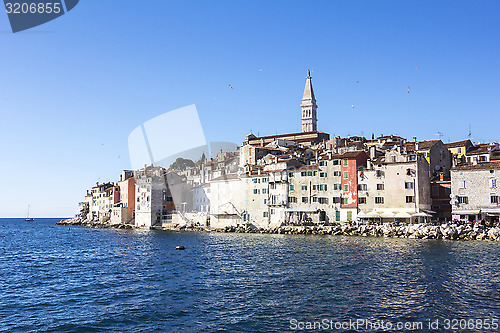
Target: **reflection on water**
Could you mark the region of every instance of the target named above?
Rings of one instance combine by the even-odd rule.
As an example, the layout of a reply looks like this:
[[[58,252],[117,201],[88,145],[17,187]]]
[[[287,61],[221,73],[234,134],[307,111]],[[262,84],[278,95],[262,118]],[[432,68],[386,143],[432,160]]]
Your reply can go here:
[[[0,331],[64,331],[69,332],[102,331],[227,331],[290,331],[290,319],[305,321],[327,318],[339,321],[361,318],[375,320],[402,321],[426,321],[430,319],[499,317],[500,299],[499,243],[490,242],[470,242],[329,236],[223,234],[104,230],[74,227],[54,226],[51,220],[28,223],[21,220],[1,219],[0,224],[1,286],[0,303]],[[186,251],[175,251],[177,245],[185,245]]]

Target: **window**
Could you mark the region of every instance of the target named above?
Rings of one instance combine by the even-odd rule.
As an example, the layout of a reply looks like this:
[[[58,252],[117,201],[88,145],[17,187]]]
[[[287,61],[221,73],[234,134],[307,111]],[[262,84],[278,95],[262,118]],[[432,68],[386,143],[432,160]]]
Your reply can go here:
[[[267,183],[268,179],[269,178],[262,178],[262,183]],[[293,174],[292,172],[292,176],[293,178]]]
[[[340,211],[336,211],[336,221],[340,221]]]
[[[307,185],[302,185],[301,188],[301,190],[307,190]]]
[[[411,176],[412,175],[412,171],[409,167],[406,171],[406,175],[410,175]]]
[[[344,166],[348,166],[348,159],[343,159],[343,164]]]
[[[347,214],[347,219],[348,221],[352,221],[352,211],[348,211]]]
[[[349,175],[348,177],[348,171],[344,171],[343,173],[343,177],[344,179],[348,179]]]
[[[263,188],[262,190],[262,194],[267,194],[267,188]]]
[[[377,184],[376,187],[377,190],[384,190],[384,184]]]
[[[361,191],[366,191],[367,189],[367,184],[358,184],[358,190]]]
[[[405,189],[413,189],[413,182],[405,182]]]
[[[358,199],[358,203],[361,204],[366,204],[366,197],[359,197]]]
[[[380,178],[381,176],[382,178],[382,171],[380,170],[376,170],[376,177]]]
[[[268,217],[268,212],[266,211],[263,212],[263,217]]]
[[[406,196],[406,203],[413,203],[414,201],[414,197],[412,196]]]
[[[462,150],[460,146],[458,149],[457,147],[457,153],[460,154],[463,152],[460,150]]]
[[[415,161],[416,159],[416,155],[410,155],[409,158],[410,161]]]
[[[294,185],[292,184],[289,185],[289,190],[292,191],[294,191]]]
[[[494,204],[498,204],[499,202],[499,196],[491,196],[491,203]]]
[[[311,171],[307,171],[307,176],[313,176],[313,172]]]
[[[319,203],[322,204],[328,204],[328,198],[323,197],[319,197],[321,198],[318,198]]]
[[[315,202],[318,202],[318,198],[317,197],[313,197],[312,200],[313,204]]]
[[[270,210],[272,215],[275,213],[275,209],[274,208],[270,208],[272,209]]]
[[[327,191],[327,184],[320,184],[319,186],[319,190],[322,191]]]
[[[459,188],[466,188],[466,181],[464,180],[462,181],[460,181],[459,184]]]
[[[334,203],[338,203],[337,204],[341,202],[341,198],[339,197],[333,197],[333,198],[332,202]]]
[[[288,175],[289,179],[290,178],[294,177],[294,173],[293,172],[289,172]]]
[[[341,176],[341,172],[339,171],[334,171],[334,174],[333,175],[337,177],[340,177]]]
[[[322,178],[326,178],[327,177],[327,173],[325,172],[320,172],[319,176]]]
[[[257,183],[257,178],[254,178],[253,181],[253,183]]]
[[[490,179],[490,188],[496,188],[497,186],[497,184],[496,179]]]
[[[341,184],[337,183],[338,184],[334,184],[334,190],[341,190]]]
[[[339,160],[333,160],[333,165],[339,165]]]
[[[468,197],[462,196],[460,196],[456,199],[458,199],[459,204],[468,204]]]
[[[301,171],[301,176],[303,177],[307,176],[307,171]]]
[[[263,199],[263,204],[267,204],[267,199],[265,199],[267,198]]]
[[[302,197],[302,201],[301,199],[302,203],[308,203],[308,197]]]
[[[347,205],[349,202],[348,203],[348,198],[342,198],[342,203],[343,205]]]
[[[255,194],[260,194],[260,190],[258,189],[254,189],[253,192]]]
[[[349,190],[349,185],[348,184],[344,184],[344,190],[343,188],[344,192],[348,192]]]
[[[319,186],[318,185],[314,185],[313,183],[312,188],[312,190],[316,190],[315,191],[319,189]]]
[[[319,164],[321,166],[326,166],[327,164],[327,162],[325,161],[320,161]]]
[[[289,197],[288,200],[289,203],[296,203],[297,202],[297,198],[295,197]]]
[[[384,202],[384,198],[382,197],[375,197],[375,203],[378,204],[383,204]]]

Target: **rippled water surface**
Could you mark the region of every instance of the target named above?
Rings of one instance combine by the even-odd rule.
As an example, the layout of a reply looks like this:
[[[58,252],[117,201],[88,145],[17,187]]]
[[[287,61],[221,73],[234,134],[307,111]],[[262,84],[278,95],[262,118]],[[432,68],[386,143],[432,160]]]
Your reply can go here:
[[[128,231],[60,226],[53,225],[58,220],[40,219],[30,223],[20,219],[0,219],[0,331],[11,332],[251,332],[283,332],[305,327],[306,323],[328,319],[330,323],[361,319],[373,322],[424,322],[423,331],[438,332],[427,327],[430,320],[461,319],[500,319],[500,246],[499,242],[422,240],[331,236],[273,235]],[[186,251],[175,251],[177,245],[185,245]],[[489,330],[457,329],[464,332]],[[374,331],[363,327],[354,331]],[[441,325],[439,331],[446,331]]]

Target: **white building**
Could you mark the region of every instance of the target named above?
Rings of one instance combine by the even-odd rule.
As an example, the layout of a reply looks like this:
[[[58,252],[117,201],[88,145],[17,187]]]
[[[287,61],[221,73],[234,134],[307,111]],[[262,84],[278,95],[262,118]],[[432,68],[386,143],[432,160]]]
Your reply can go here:
[[[207,196],[210,202],[210,227],[221,228],[228,226],[235,226],[243,224],[242,208],[244,199],[243,198],[243,192],[244,194],[241,178],[236,174],[229,174],[210,180],[210,193],[207,192]]]

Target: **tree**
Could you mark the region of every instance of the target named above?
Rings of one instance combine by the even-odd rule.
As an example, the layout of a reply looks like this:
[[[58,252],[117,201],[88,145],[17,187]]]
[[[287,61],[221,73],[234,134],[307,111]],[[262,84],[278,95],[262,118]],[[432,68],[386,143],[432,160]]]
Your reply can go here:
[[[169,170],[178,170],[182,171],[195,166],[195,164],[192,160],[179,157],[169,166]]]

